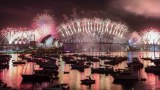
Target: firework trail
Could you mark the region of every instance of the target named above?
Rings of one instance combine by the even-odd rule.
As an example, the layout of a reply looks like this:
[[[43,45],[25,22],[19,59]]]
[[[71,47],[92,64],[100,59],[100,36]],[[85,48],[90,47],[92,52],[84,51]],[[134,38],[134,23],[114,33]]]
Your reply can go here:
[[[58,32],[60,32],[60,34],[64,37],[70,36],[76,34],[83,33],[91,35],[99,34],[100,35],[111,35],[119,37],[123,37],[124,34],[128,32],[128,30],[127,26],[121,23],[114,22],[108,19],[104,20],[97,18],[93,19],[89,19],[85,18],[83,19],[79,19],[71,20],[66,23],[62,23],[58,28]]]

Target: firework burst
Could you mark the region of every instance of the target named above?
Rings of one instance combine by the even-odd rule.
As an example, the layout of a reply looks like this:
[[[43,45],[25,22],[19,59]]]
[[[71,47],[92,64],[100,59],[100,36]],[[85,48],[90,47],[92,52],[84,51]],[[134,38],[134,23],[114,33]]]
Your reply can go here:
[[[39,41],[44,37],[50,34],[53,34],[55,37],[56,34],[54,18],[53,19],[50,15],[46,14],[38,14],[33,20],[32,27],[33,25],[35,37],[36,41]]]
[[[9,28],[3,29],[1,33],[4,33],[2,34],[4,38],[5,37],[7,40],[9,44],[29,44],[29,42],[33,40],[33,32],[30,30],[26,28],[22,28],[21,27],[17,28]]]
[[[38,14],[37,17],[34,18],[32,24],[33,28],[32,29],[24,28],[18,27],[20,28],[9,28],[9,27],[2,30],[1,31],[1,35],[6,38],[9,44],[25,44],[30,42],[31,41],[39,41],[39,43],[42,39],[43,38],[48,35],[51,34],[56,34],[55,31],[55,27],[54,20],[50,15],[46,14]]]
[[[160,36],[160,32],[157,30],[153,28],[151,28],[147,30],[142,34],[142,40],[144,43],[145,44],[159,44]]]
[[[33,23],[32,23],[34,27],[39,27],[52,26],[54,24],[54,20],[50,15],[46,14],[39,14],[33,19]]]
[[[63,37],[70,36],[76,34],[82,33],[92,35],[98,34],[101,35],[111,35],[119,37],[122,37],[127,31],[128,33],[128,29],[126,25],[116,22],[112,22],[112,21],[108,19],[104,20],[97,18],[93,19],[89,19],[85,18],[83,19],[79,19],[71,20],[66,23],[61,24],[58,28],[58,32],[60,32],[60,33]]]

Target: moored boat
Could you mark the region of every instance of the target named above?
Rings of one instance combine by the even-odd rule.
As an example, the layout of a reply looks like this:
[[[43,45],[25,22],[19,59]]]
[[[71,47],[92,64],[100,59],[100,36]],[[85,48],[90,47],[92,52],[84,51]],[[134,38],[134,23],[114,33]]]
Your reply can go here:
[[[95,84],[95,80],[87,79],[83,79],[85,80],[81,80],[81,84],[89,85],[94,84]]]
[[[42,89],[44,90],[69,90],[69,88],[70,88],[68,84],[56,84],[50,87]]]
[[[31,74],[29,75],[25,74],[20,75],[22,76],[23,80],[23,82],[37,82],[46,81],[50,81],[51,79],[52,78],[48,75],[46,75],[42,74],[44,75],[40,74]]]

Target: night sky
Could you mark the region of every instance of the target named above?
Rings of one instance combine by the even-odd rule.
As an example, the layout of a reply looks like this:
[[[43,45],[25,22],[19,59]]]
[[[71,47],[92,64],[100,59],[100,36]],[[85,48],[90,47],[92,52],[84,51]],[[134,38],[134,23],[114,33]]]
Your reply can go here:
[[[29,27],[31,24],[33,18],[39,13],[47,13],[51,15],[56,19],[57,25],[70,19],[79,18],[85,18],[83,17],[91,18],[95,17],[104,18],[109,18],[112,20],[116,21],[120,21],[124,23],[129,27],[130,31],[141,31],[146,28],[152,27],[159,28],[160,30],[160,0],[0,0],[0,29],[8,27]]]

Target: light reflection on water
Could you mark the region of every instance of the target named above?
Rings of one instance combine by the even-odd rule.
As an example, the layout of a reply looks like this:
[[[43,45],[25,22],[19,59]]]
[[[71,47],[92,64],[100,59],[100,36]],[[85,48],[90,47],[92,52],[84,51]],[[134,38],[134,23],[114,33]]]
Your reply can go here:
[[[144,82],[139,82],[132,87],[120,85],[113,84],[113,80],[114,80],[112,76],[103,74],[92,74],[92,78],[96,80],[96,83],[94,84],[90,87],[83,85],[81,85],[81,81],[80,80],[87,78],[85,77],[91,75],[91,71],[89,68],[84,70],[84,72],[80,72],[76,70],[71,70],[71,68],[69,64],[65,64],[61,59],[60,61],[62,62],[56,62],[61,65],[59,69],[59,80],[56,82],[63,83],[68,83],[70,87],[70,90],[133,90],[131,89],[138,90],[143,90],[141,89],[147,90],[151,90],[160,89],[160,76],[159,76],[152,74],[147,74],[144,69],[144,68],[139,71],[138,74],[140,78],[145,78],[148,80]],[[22,78],[20,74],[23,72],[23,67],[27,67],[26,73],[32,73],[33,68],[32,70],[33,65],[32,63],[28,63],[24,65],[21,65],[13,66],[10,61],[10,65],[9,69],[5,69],[0,71],[0,79],[1,79],[10,86],[11,86],[20,90],[43,90],[41,89],[50,86],[50,83],[47,82],[39,84],[38,83],[30,84],[21,84]],[[131,52],[129,53],[125,52],[121,52],[121,54],[115,52],[111,54],[113,55],[117,55],[128,56],[129,58],[128,62],[130,62],[131,61],[133,57],[140,57],[138,58],[145,57],[154,57],[154,53],[152,52]],[[125,61],[120,64],[115,66],[114,69],[120,69],[118,68],[125,69],[127,66],[127,61]],[[144,66],[145,67],[149,66],[151,62],[150,61],[146,61],[140,60],[143,62]],[[95,63],[94,62],[93,67],[99,67],[99,64],[103,65],[104,63],[104,61],[99,62],[101,63]],[[11,60],[17,60],[17,54],[13,54]],[[62,72],[67,71],[71,72],[69,74],[65,74]],[[159,52],[156,52],[155,56],[158,57],[159,57]],[[38,66],[35,67],[38,69]],[[99,54],[95,54],[95,56],[97,55]]]

